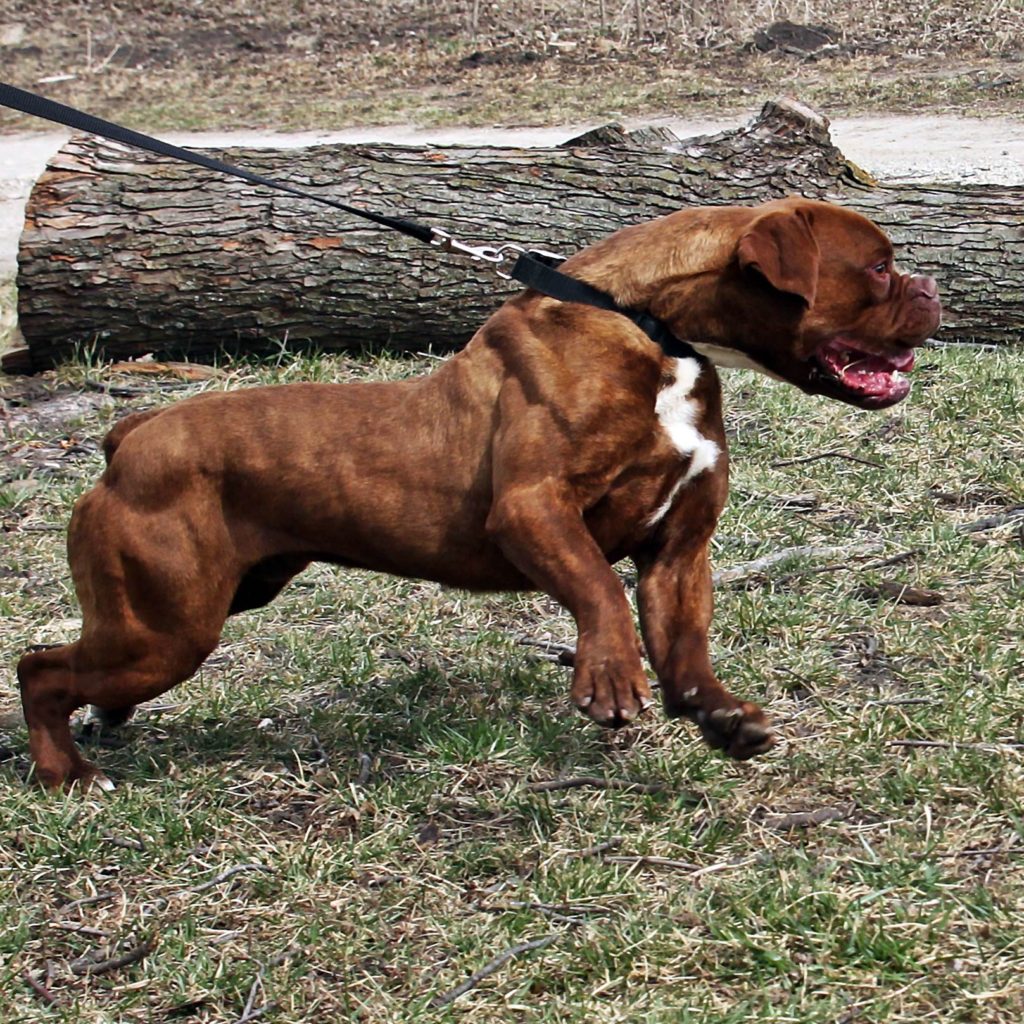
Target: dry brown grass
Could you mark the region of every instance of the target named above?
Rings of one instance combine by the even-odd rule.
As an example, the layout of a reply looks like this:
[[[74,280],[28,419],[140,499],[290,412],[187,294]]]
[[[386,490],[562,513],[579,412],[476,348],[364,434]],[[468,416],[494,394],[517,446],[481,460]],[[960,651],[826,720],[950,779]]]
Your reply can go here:
[[[538,0],[357,3],[311,0],[294,9],[260,0],[211,5],[175,0],[154,7],[134,0],[102,9],[55,0],[12,0],[7,18],[25,29],[22,41],[4,51],[6,79],[144,128],[331,128],[357,124],[408,122],[435,124],[551,123],[607,117],[745,111],[783,90],[836,111],[916,108],[1009,111],[1020,109],[1024,9],[1008,0],[957,0],[916,6],[891,0],[864,3],[680,2],[673,0]],[[782,18],[831,26],[838,42],[816,58],[781,52],[748,52],[755,30]],[[28,127],[30,123],[2,114],[0,127]]]

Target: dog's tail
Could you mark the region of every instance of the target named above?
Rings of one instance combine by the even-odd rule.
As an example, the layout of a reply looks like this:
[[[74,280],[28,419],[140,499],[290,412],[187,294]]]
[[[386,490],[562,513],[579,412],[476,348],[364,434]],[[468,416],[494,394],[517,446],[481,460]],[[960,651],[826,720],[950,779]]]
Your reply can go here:
[[[163,408],[158,408],[128,415],[116,423],[105,436],[102,442],[102,448],[107,464],[109,465],[117,449],[127,434],[145,422],[162,412]]]

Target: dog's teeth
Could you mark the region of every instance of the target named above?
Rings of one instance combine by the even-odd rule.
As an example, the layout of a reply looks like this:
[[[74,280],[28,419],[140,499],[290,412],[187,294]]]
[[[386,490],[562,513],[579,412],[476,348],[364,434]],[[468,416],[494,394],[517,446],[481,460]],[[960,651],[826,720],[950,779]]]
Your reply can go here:
[[[588,695],[582,698],[577,701],[577,706],[582,709],[588,707],[593,701],[593,697]]]

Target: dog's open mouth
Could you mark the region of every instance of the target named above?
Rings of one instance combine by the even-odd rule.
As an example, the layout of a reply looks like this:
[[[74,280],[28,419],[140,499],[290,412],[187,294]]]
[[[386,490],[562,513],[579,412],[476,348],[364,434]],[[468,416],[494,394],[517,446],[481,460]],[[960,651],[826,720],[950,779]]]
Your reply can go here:
[[[899,402],[909,393],[910,383],[903,375],[914,367],[914,352],[910,349],[900,349],[885,355],[870,352],[858,347],[856,343],[844,338],[835,338],[820,346],[812,357],[820,376],[829,383],[836,396],[866,408],[883,408]]]

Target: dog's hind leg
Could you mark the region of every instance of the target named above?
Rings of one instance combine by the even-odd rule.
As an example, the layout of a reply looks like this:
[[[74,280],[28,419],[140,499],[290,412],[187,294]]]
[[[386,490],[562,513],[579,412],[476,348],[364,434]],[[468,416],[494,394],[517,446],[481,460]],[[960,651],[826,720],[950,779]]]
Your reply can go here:
[[[38,779],[49,787],[79,783],[85,788],[94,783],[105,789],[109,786],[101,772],[81,756],[72,739],[69,718],[72,712],[88,703],[117,714],[128,712],[137,704],[157,696],[193,674],[217,641],[196,642],[167,635],[138,636],[128,645],[123,635],[91,642],[85,639],[63,647],[32,652],[22,657],[17,669],[25,718],[28,728],[30,749]]]
[[[46,785],[103,783],[97,769],[82,758],[73,743],[68,719],[73,711],[90,703],[109,719],[125,719],[135,705],[158,696],[193,674],[217,643],[240,575],[224,537],[214,536],[215,544],[200,546],[194,524],[181,515],[138,509],[116,498],[102,483],[77,503],[69,532],[69,559],[84,621],[80,640],[67,646],[27,653],[17,665],[30,746],[39,779]]]

